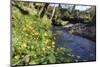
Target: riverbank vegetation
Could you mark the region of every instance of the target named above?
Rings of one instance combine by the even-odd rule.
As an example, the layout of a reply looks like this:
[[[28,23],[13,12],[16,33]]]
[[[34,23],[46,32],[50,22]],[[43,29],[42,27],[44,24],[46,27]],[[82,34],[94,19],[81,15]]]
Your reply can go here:
[[[57,45],[55,40],[57,39],[53,36],[52,29],[55,26],[65,27],[67,32],[67,28],[68,29],[70,33],[79,35],[83,35],[84,34],[84,37],[91,38],[93,38],[93,41],[95,41],[95,24],[96,20],[95,16],[95,7],[91,7],[91,8],[85,11],[75,10],[75,6],[77,5],[73,5],[68,7],[68,5],[56,4],[42,3],[38,3],[32,2],[34,3],[28,2],[12,1],[12,8],[11,21],[12,39],[12,54],[11,52],[12,61],[11,61],[13,66],[18,65],[24,65],[41,64],[45,64],[60,63],[71,62],[75,62],[75,60],[73,60],[73,56],[69,54],[64,54],[73,51],[69,48],[59,47],[55,46]],[[64,9],[62,8],[64,6],[69,8]],[[79,26],[81,28],[77,29],[75,29]],[[85,33],[82,32],[85,31],[87,30],[89,30]],[[89,36],[92,31],[94,33],[92,34]],[[73,25],[76,24],[76,27]],[[84,26],[85,25],[87,26]],[[93,28],[90,28],[91,27]]]

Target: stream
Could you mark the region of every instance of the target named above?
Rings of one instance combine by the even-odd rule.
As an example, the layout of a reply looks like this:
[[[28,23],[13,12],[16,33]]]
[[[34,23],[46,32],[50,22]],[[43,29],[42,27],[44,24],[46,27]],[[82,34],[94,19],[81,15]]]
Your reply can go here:
[[[52,29],[53,32],[52,32],[56,39],[56,47],[59,47],[57,48],[62,47],[73,49],[72,50],[71,52],[67,52],[66,54],[70,54],[74,56],[79,56],[79,58],[73,58],[74,60],[85,61],[95,61],[96,59],[96,43],[90,40],[77,35],[74,35],[65,30],[64,28],[60,27],[54,26]]]

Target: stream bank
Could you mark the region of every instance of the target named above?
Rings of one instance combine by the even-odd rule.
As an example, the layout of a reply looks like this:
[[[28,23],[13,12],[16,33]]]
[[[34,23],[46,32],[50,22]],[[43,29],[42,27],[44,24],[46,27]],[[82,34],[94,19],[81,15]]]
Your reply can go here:
[[[59,47],[69,48],[73,50],[70,52],[65,53],[68,54],[69,54],[73,56],[78,56],[78,58],[73,58],[74,60],[83,61],[95,61],[96,59],[96,43],[93,41],[83,37],[77,35],[71,34],[67,29],[66,31],[66,27],[57,26],[53,26],[52,29],[53,36],[56,38],[56,47],[60,48]]]

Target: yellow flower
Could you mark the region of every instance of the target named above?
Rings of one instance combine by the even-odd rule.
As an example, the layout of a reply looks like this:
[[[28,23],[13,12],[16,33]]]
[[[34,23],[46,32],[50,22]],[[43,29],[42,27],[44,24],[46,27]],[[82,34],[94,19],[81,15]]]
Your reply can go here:
[[[52,44],[55,44],[55,42],[52,42]]]
[[[45,42],[46,45],[49,41],[48,38]]]
[[[28,29],[24,27],[23,30],[24,31],[26,31]]]
[[[36,39],[38,40],[38,36]]]
[[[42,48],[43,51],[45,51],[45,48]]]
[[[33,34],[38,35],[40,34],[36,32],[36,33]]]
[[[32,30],[33,29],[30,25],[29,28],[30,29]]]
[[[21,47],[24,48],[28,47],[27,46],[26,42],[25,44],[24,42]]]
[[[14,59],[19,59],[20,56],[18,55],[14,57],[16,58]]]
[[[48,47],[48,49],[52,47],[48,46],[47,49]]]
[[[27,24],[26,26],[28,29],[29,25],[29,24]]]
[[[45,31],[44,36],[48,36],[48,35]]]
[[[28,34],[24,34],[27,36],[28,36]]]

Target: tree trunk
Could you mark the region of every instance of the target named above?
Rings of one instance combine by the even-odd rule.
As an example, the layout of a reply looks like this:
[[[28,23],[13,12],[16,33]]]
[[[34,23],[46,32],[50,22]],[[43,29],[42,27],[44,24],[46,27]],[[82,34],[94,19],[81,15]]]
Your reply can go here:
[[[49,4],[47,2],[42,9],[41,8],[39,15],[40,13],[40,17],[43,17],[46,11]]]
[[[73,5],[72,12],[73,17],[74,17],[77,15],[73,12],[75,12],[75,9],[76,5]]]
[[[52,14],[50,20],[52,20],[54,16],[55,12],[56,6],[55,4],[52,12]]]
[[[73,13],[75,9],[76,5],[73,5],[72,12]]]

